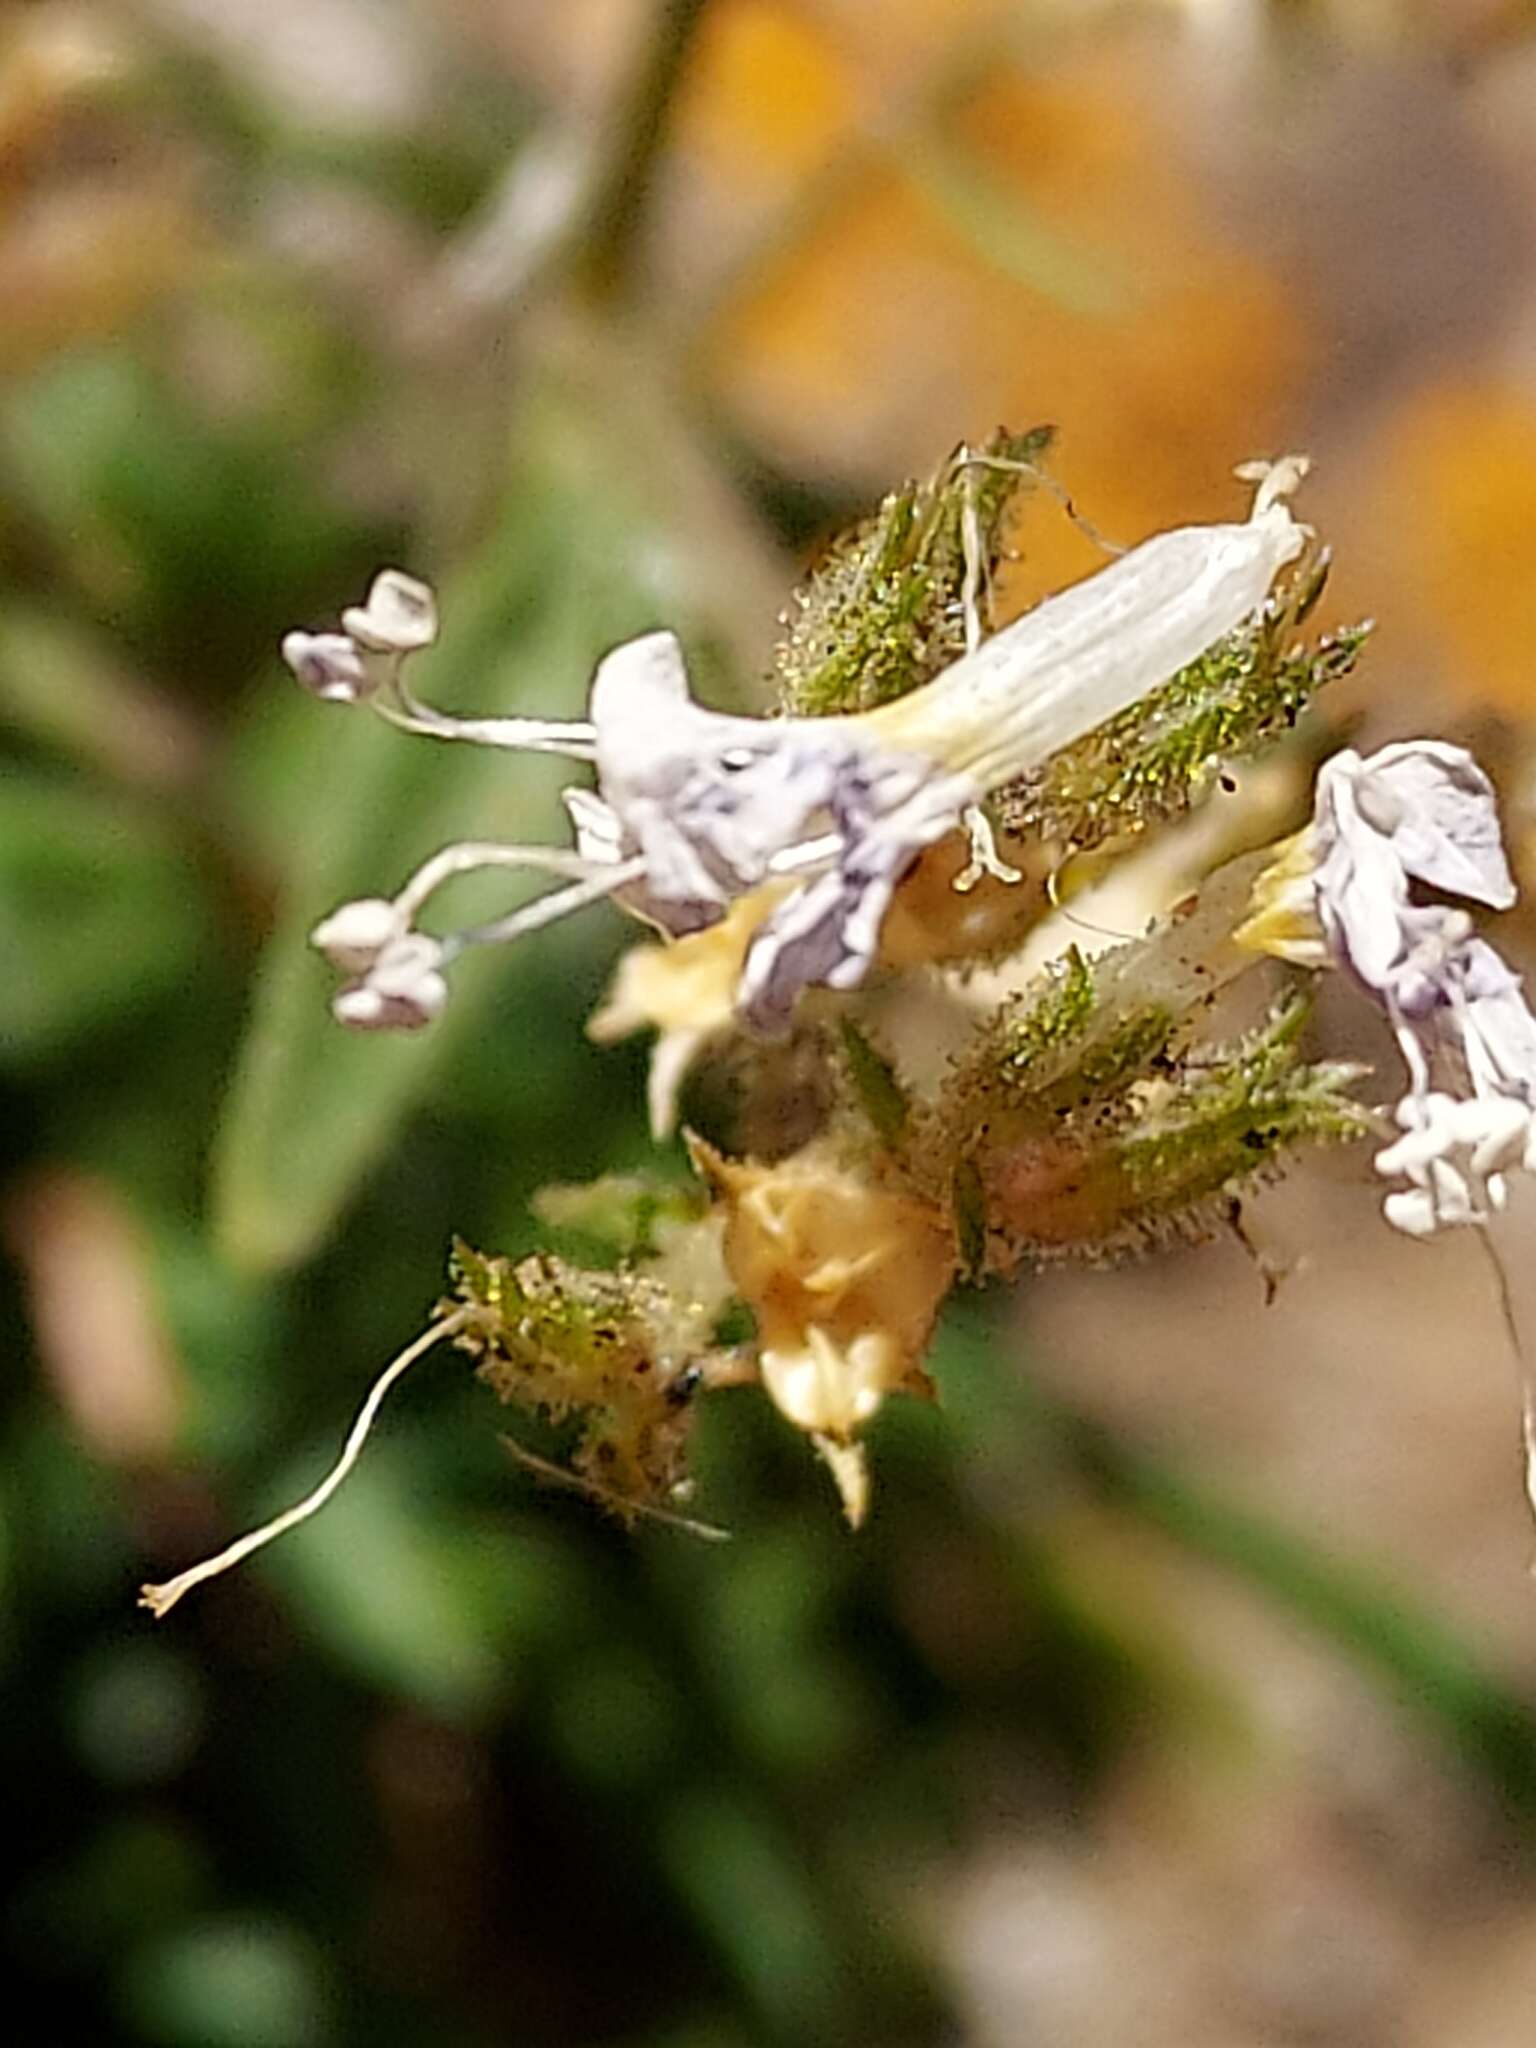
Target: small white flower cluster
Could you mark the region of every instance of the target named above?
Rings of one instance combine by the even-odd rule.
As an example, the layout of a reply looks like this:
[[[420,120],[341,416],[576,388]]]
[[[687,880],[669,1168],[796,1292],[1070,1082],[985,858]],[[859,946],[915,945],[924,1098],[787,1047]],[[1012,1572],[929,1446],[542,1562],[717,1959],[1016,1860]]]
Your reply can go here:
[[[1506,1173],[1515,1168],[1536,1171],[1536,1025],[1517,976],[1458,906],[1415,900],[1416,883],[1496,909],[1510,908],[1518,894],[1503,852],[1494,786],[1468,752],[1446,743],[1418,739],[1384,748],[1366,759],[1349,749],[1331,759],[1319,773],[1312,838],[1314,907],[1329,951],[1386,1011],[1408,1070],[1410,1085],[1395,1110],[1402,1136],[1376,1156],[1381,1175],[1407,1183],[1386,1196],[1383,1213],[1394,1228],[1421,1238],[1448,1226],[1484,1222],[1507,1201]]]

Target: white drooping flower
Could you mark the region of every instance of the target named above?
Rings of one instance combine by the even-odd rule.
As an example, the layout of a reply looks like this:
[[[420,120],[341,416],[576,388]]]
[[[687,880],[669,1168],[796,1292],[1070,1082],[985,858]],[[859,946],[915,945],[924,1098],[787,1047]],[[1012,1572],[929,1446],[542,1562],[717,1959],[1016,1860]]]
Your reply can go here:
[[[1418,740],[1390,745],[1365,760],[1351,749],[1330,758],[1318,775],[1315,832],[1317,902],[1323,929],[1336,953],[1372,991],[1390,998],[1406,1016],[1431,1011],[1441,999],[1441,964],[1469,941],[1472,926],[1465,913],[1413,902],[1410,885],[1415,882],[1500,910],[1512,906],[1517,893],[1503,852],[1494,787],[1470,754],[1445,742]]]
[[[1380,1174],[1406,1183],[1385,1197],[1383,1214],[1395,1228],[1420,1238],[1451,1226],[1484,1223],[1506,1203],[1508,1170],[1536,1170],[1536,1025],[1518,977],[1492,945],[1476,934],[1468,911],[1415,893],[1428,887],[1496,910],[1511,907],[1517,892],[1504,854],[1494,786],[1473,757],[1460,747],[1425,739],[1396,743],[1366,758],[1345,749],[1318,772],[1314,821],[1261,882],[1254,915],[1238,936],[1293,958],[1307,956],[1305,891],[1310,890],[1313,925],[1330,956],[1385,1010],[1408,1070],[1408,1086],[1395,1112],[1404,1135],[1376,1156]]]

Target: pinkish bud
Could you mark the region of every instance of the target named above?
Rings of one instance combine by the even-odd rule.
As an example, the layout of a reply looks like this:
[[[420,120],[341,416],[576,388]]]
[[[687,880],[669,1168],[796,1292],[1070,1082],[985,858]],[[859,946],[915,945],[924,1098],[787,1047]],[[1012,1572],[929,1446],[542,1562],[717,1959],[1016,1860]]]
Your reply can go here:
[[[362,980],[340,990],[332,1005],[333,1015],[343,1024],[358,1030],[418,1030],[433,1022],[444,1010],[449,994],[447,983],[438,970],[442,959],[442,945],[423,934],[407,933],[387,945]]]
[[[402,916],[393,903],[384,898],[363,898],[344,904],[314,928],[309,941],[342,973],[358,976],[367,974],[388,944],[401,935]]]
[[[363,701],[373,695],[378,686],[353,640],[345,634],[314,634],[297,629],[285,635],[280,648],[282,660],[305,688],[322,700],[349,704]]]

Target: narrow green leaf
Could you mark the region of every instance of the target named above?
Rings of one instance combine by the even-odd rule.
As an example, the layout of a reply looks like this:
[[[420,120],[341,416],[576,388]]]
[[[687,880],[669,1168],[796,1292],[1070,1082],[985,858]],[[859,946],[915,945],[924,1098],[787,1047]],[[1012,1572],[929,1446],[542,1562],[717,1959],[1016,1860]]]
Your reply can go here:
[[[492,1610],[496,1570],[512,1539],[484,1542],[485,1533],[454,1523],[420,1475],[413,1481],[409,1450],[398,1439],[375,1444],[325,1513],[274,1551],[264,1565],[304,1613],[312,1635],[366,1681],[415,1699],[440,1714],[473,1716],[489,1708],[504,1694],[511,1676],[502,1656]],[[329,1453],[320,1453],[289,1477],[284,1496],[304,1491]]]
[[[27,769],[7,763],[0,812],[0,990],[0,1067],[22,1065],[64,1046],[107,1021],[162,1002],[190,976],[208,931],[208,916],[186,854],[164,823],[127,799],[98,794],[66,777]]]
[[[189,775],[201,753],[201,737],[191,719],[166,697],[130,671],[106,638],[58,611],[8,596],[0,621],[0,722],[39,744],[87,768],[131,784],[174,785]]]

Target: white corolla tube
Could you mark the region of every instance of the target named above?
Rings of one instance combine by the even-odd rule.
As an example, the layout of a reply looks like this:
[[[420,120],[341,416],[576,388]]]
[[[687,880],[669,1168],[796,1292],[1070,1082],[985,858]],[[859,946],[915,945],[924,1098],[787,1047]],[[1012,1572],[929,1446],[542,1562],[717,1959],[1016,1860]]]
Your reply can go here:
[[[1246,522],[1183,527],[1152,537],[1096,574],[1045,601],[946,669],[927,686],[863,716],[857,723],[886,746],[922,753],[989,790],[1007,784],[1129,707],[1247,620],[1262,604],[1278,571],[1302,552],[1308,530],[1293,517],[1284,499],[1306,473],[1305,457],[1240,470],[1259,483],[1253,513]]]

